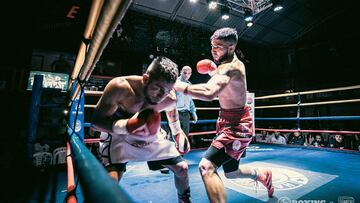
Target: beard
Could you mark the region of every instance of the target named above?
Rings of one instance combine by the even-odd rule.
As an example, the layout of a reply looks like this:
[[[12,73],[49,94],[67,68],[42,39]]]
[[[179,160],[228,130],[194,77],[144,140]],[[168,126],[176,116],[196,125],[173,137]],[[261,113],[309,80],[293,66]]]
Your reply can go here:
[[[152,101],[149,95],[147,90],[147,86],[145,86],[144,91],[144,95],[146,103],[150,104],[151,105],[155,105],[159,103],[157,102]]]
[[[227,61],[228,58],[229,60],[230,56],[229,51],[227,51],[221,56],[220,56],[218,60],[214,60],[214,62],[217,64],[215,65],[219,65]]]

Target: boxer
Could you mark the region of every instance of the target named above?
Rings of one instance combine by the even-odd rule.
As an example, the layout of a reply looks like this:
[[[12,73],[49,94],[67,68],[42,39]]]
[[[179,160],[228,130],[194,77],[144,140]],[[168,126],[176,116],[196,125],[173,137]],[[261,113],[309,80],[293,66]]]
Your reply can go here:
[[[246,93],[247,91],[245,65],[236,57],[235,50],[238,39],[236,30],[232,28],[222,28],[215,31],[211,37],[211,53],[214,61],[207,59],[197,62],[197,71],[202,74],[210,74],[211,78],[207,83],[196,84],[192,85],[178,81],[175,86],[176,90],[184,93],[201,100],[210,101],[218,98],[221,109],[219,115],[216,126],[216,132],[217,136],[212,142],[199,164],[199,168],[210,202],[217,202],[226,203],[226,195],[224,186],[218,174],[217,169],[222,166],[226,177],[231,179],[236,178],[251,178],[262,183],[266,187],[269,197],[273,197],[274,188],[272,184],[272,171],[265,169],[247,168],[239,167],[240,158],[251,141],[254,128],[252,119],[250,115],[251,108],[245,106],[246,102]]]
[[[190,149],[187,138],[180,127],[178,119],[178,113],[176,107],[176,95],[173,87],[177,79],[178,75],[177,65],[169,59],[165,57],[157,57],[152,62],[142,76],[138,76],[134,75],[114,78],[107,84],[102,95],[97,104],[93,114],[91,129],[101,132],[100,150],[102,162],[107,170],[110,176],[117,181],[120,181],[123,174],[126,170],[126,164],[130,161],[147,161],[148,165],[151,170],[157,170],[165,167],[174,172],[175,186],[178,192],[179,202],[191,202],[188,172],[188,164],[182,159],[181,154],[187,153]],[[160,128],[161,120],[160,112],[165,110],[168,119],[170,128],[179,142],[177,145],[166,138],[166,133]]]

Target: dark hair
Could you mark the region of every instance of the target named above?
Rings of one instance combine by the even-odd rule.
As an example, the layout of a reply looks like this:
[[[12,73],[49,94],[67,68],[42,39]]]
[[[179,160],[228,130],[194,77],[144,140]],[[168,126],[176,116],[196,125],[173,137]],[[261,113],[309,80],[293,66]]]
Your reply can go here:
[[[149,75],[149,79],[150,81],[157,80],[163,80],[169,83],[175,83],[178,77],[178,73],[177,64],[176,64],[168,58],[163,56],[159,56],[155,58],[154,58],[152,62],[148,67],[145,73]]]
[[[221,28],[215,31],[211,37],[210,40],[217,39],[227,41],[236,44],[238,40],[238,37],[236,29],[227,27],[223,28]]]

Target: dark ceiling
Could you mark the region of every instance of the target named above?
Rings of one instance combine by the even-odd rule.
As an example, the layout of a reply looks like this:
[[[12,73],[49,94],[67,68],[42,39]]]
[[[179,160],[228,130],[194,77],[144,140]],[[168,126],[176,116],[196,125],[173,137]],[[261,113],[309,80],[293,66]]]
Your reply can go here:
[[[238,31],[241,39],[255,44],[276,45],[284,45],[289,44],[301,38],[307,33],[319,26],[334,18],[339,18],[342,20],[351,20],[356,11],[352,1],[346,0],[342,1],[332,0],[284,0],[283,5],[284,9],[280,11],[276,12],[270,7],[256,14],[253,26],[249,28],[245,27],[243,11],[239,10],[239,6],[243,5],[248,0],[242,0],[220,1],[221,2],[231,2],[230,18],[227,20],[222,20],[220,10],[215,11],[209,10],[208,5],[205,0],[200,0],[196,3],[192,3],[188,0],[155,0],[151,1],[147,0],[134,0],[131,9],[140,12],[170,20],[190,25],[196,27],[202,27],[211,30],[226,26],[231,27],[235,27]],[[270,0],[255,0],[252,2],[266,2]]]
[[[247,57],[250,78],[254,75],[265,78],[271,73],[280,77],[274,80],[285,81],[278,86],[287,85],[291,83],[289,78],[296,78],[300,81],[309,77],[306,73],[312,70],[314,79],[322,76],[325,70],[336,71],[337,65],[346,64],[344,78],[358,78],[351,74],[355,69],[351,64],[355,61],[356,55],[352,50],[357,47],[359,40],[359,32],[355,28],[358,23],[357,7],[354,0],[284,0],[284,9],[279,12],[274,12],[270,7],[256,14],[253,27],[247,28],[244,23],[244,16],[238,6],[249,0],[236,0],[220,1],[224,3],[229,2],[233,8],[230,12],[230,18],[226,21],[222,20],[220,11],[210,11],[205,0],[200,0],[196,3],[192,3],[188,0],[134,0],[121,23],[118,27],[103,54],[102,58],[120,61],[122,57],[129,61],[129,56],[133,57],[134,64],[126,65],[142,66],[139,57],[146,57],[160,46],[167,47],[169,53],[173,53],[175,59],[180,65],[185,63],[194,64],[196,60],[209,56],[210,52],[209,37],[214,30],[221,27],[227,26],[236,28],[240,37],[240,46]],[[33,49],[39,49],[77,53],[83,34],[91,2],[86,0],[40,0],[35,3],[29,2],[19,5],[14,2],[6,8],[16,8],[16,10],[6,9],[4,19],[8,19],[4,25],[8,28],[4,39],[6,53],[2,63],[12,64],[18,66],[28,66]],[[78,11],[69,18],[69,12],[75,6]],[[257,3],[271,0],[252,0]],[[168,40],[161,41],[164,36]]]
[[[192,3],[188,0],[134,0],[127,13],[138,13],[139,19],[145,23],[134,24],[132,30],[140,29],[145,30],[145,33],[153,33],[156,31],[150,29],[161,29],[161,27],[150,28],[145,24],[150,15],[156,17],[154,21],[165,21],[169,24],[175,23],[193,28],[194,29],[185,29],[187,33],[181,33],[181,35],[193,34],[190,30],[198,31],[203,30],[211,32],[216,29],[225,26],[234,27],[239,31],[240,40],[253,44],[272,46],[287,46],[300,41],[309,33],[316,33],[321,39],[354,34],[354,26],[357,22],[355,0],[344,0],[340,1],[332,0],[285,0],[283,3],[284,9],[278,12],[274,12],[270,7],[256,14],[253,27],[247,28],[243,21],[244,16],[237,5],[241,5],[249,0],[221,0],[222,3],[231,2],[230,18],[226,21],[221,19],[220,11],[210,11],[205,0],[199,0],[195,3]],[[73,50],[71,51],[76,53],[87,18],[91,1],[79,0],[74,0],[70,1],[66,0],[41,0],[34,3],[30,3],[16,13],[22,19],[9,21],[9,26],[14,28],[9,30],[16,32],[16,35],[30,39],[32,46],[41,46]],[[72,7],[78,7],[72,19],[68,15]],[[265,2],[271,0],[251,0],[255,2]],[[30,32],[34,33],[31,40],[30,35],[22,35]],[[329,23],[329,25],[318,30],[318,28]],[[129,19],[126,14],[124,21]],[[13,12],[12,15],[6,15],[5,17],[13,16]],[[312,40],[317,41],[319,37]],[[317,35],[312,34],[312,38]]]

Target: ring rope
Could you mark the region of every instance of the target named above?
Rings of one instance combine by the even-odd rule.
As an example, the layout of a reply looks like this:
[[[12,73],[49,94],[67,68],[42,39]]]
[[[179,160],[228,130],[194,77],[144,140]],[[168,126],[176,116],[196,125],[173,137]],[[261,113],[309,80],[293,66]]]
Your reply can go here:
[[[360,102],[360,99],[350,99],[348,100],[336,100],[330,101],[318,102],[302,103],[277,105],[261,106],[255,106],[255,109],[259,109],[276,108],[292,107],[307,106],[321,105],[328,104],[334,104],[347,103]],[[86,95],[93,96],[101,96],[103,93],[103,91],[96,91],[86,90],[85,93]],[[220,108],[218,107],[198,107],[195,109],[200,110],[220,110]],[[91,108],[95,108],[96,105],[85,105],[85,107]],[[300,93],[292,93],[290,94],[297,95],[302,94]],[[332,88],[335,89],[340,89],[338,88]],[[356,86],[351,86],[354,87]]]
[[[217,132],[215,131],[207,131],[203,132],[191,132],[190,131],[189,136],[199,135],[214,134]],[[86,138],[88,139],[84,139],[84,143],[89,143],[89,144],[93,143],[97,143],[100,142],[100,138]]]
[[[360,85],[354,85],[356,86],[351,86],[335,88],[323,89],[318,90],[314,90],[299,92],[288,93],[271,95],[255,97],[255,99],[265,99],[282,97],[291,96],[302,95],[319,93],[335,91],[347,90],[358,89],[360,88]],[[100,96],[102,95],[103,91],[95,91],[87,90],[85,93],[89,95]]]
[[[300,130],[282,129],[275,129],[259,128],[255,128],[256,131],[260,131],[279,132],[302,132],[317,133],[321,133],[340,134],[360,134],[360,131],[344,131],[326,130]],[[215,131],[206,131],[202,132],[191,132],[190,131],[189,136],[199,135],[214,134],[217,132]],[[100,141],[100,138],[86,138],[88,139],[84,139],[84,143],[88,143],[88,144],[101,142]]]
[[[255,128],[255,130],[259,131],[264,130],[262,131],[279,132],[298,132],[321,133],[339,134],[360,134],[360,131],[344,131],[326,130],[300,130],[282,129],[275,129],[259,128]]]
[[[259,109],[274,108],[292,107],[305,106],[319,105],[328,104],[334,104],[345,103],[360,102],[360,99],[352,99],[348,100],[337,100],[322,102],[316,102],[296,104],[289,104],[279,105],[261,106],[256,106],[255,109]]]
[[[255,117],[255,120],[360,120],[360,116],[325,116],[321,117],[280,117],[268,118],[260,117]],[[213,123],[217,121],[217,119],[209,119],[205,120],[199,120],[195,123],[197,124],[206,123]],[[90,127],[91,125],[91,123],[87,123],[88,122],[84,123],[85,128],[86,127]],[[168,123],[166,121],[162,121],[161,124],[164,125]],[[190,122],[190,124],[194,124],[194,122]]]
[[[276,108],[292,107],[305,106],[317,105],[330,104],[336,104],[347,103],[360,102],[360,99],[353,99],[349,100],[341,100],[322,102],[317,102],[297,104],[289,104],[279,105],[261,106],[255,106],[255,109],[259,109]],[[198,107],[195,109],[200,110],[220,110],[220,108],[218,107]],[[96,106],[97,105],[85,104],[84,107],[87,108],[95,108]]]
[[[218,107],[196,107],[196,110],[220,110],[220,108]]]
[[[321,117],[278,117],[270,118],[258,117],[254,119],[256,120],[360,120],[360,116],[325,116]]]
[[[86,95],[93,96],[102,96],[103,92],[104,91],[96,91],[90,90],[86,90],[85,93]]]
[[[95,105],[89,104],[85,104],[84,107],[87,108],[95,108],[97,106]]]
[[[351,86],[335,88],[323,89],[318,90],[314,90],[299,92],[290,93],[278,94],[265,96],[255,97],[255,99],[263,99],[274,98],[290,96],[295,96],[300,94],[301,95],[311,94],[327,92],[335,91],[348,90],[355,89],[359,89],[360,87],[360,85],[354,85],[356,86]]]

